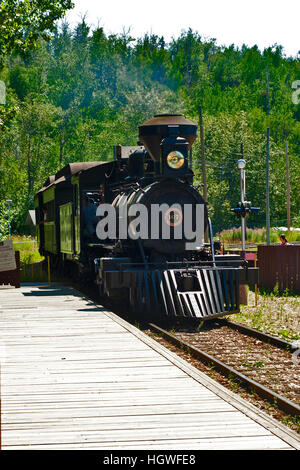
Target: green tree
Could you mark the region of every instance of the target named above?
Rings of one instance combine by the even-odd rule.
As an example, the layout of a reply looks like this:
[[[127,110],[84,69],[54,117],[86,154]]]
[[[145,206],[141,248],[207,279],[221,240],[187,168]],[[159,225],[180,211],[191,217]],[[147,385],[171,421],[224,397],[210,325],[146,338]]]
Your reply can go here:
[[[0,241],[7,239],[9,234],[9,226],[7,210],[7,204],[4,199],[2,202],[0,199]]]
[[[49,33],[55,29],[55,22],[63,16],[65,12],[73,7],[71,0],[2,0],[0,6],[0,61],[7,54],[14,52],[25,54],[30,50],[36,47],[39,38],[50,39]]]
[[[28,98],[22,105],[17,117],[18,132],[15,143],[18,147],[18,156],[24,169],[26,168],[27,190],[28,194],[32,194],[34,189],[47,177],[48,172],[52,170],[53,154],[55,151],[55,142],[53,138],[55,127],[56,108],[52,105],[36,99],[32,99]]]
[[[284,56],[282,48],[276,45],[261,52],[257,47],[219,47],[215,40],[205,39],[190,29],[167,44],[162,36],[148,35],[134,40],[128,32],[107,35],[101,26],[93,30],[84,19],[72,30],[67,23],[44,30],[52,33],[51,41],[46,41],[39,35],[35,43],[40,45],[24,56],[23,52],[33,45],[25,42],[30,31],[24,24],[21,29],[21,40],[16,47],[8,44],[7,55],[3,57],[0,79],[6,83],[6,105],[0,105],[0,200],[13,199],[13,229],[21,230],[27,209],[32,207],[33,195],[48,177],[69,162],[108,159],[113,157],[112,147],[117,144],[135,145],[138,139],[138,124],[158,113],[184,113],[194,121],[198,122],[198,106],[202,105],[205,134],[209,209],[215,230],[239,224],[239,220],[229,210],[240,200],[239,173],[235,164],[240,155],[242,142],[247,163],[247,199],[262,209],[247,221],[248,225],[265,225],[265,192],[266,126],[271,128],[270,182],[271,224],[286,220],[285,187],[285,140],[289,141],[292,219],[299,217],[300,197],[299,188],[300,160],[300,105],[292,102],[292,83],[300,77],[299,59]],[[27,15],[30,7],[39,5],[63,4],[63,2],[4,0],[2,11],[7,12],[8,5],[26,5],[22,14]],[[193,148],[195,183],[201,182],[200,146],[198,138]],[[266,70],[269,74],[269,95],[266,90]],[[0,44],[6,42],[1,34]],[[16,22],[20,24],[21,18],[16,16]],[[270,116],[266,115],[270,103]]]

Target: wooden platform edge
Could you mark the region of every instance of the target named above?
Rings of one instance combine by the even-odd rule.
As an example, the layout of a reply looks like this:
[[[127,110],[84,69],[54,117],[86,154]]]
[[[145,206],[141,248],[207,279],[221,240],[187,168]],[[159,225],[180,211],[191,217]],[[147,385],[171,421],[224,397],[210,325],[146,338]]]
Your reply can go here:
[[[236,394],[215,381],[166,348],[132,325],[128,323],[117,315],[112,312],[103,312],[103,313],[132,333],[142,341],[171,362],[218,396],[223,399],[250,418],[278,437],[288,444],[296,450],[300,450],[300,439],[297,433],[288,428],[259,409]]]

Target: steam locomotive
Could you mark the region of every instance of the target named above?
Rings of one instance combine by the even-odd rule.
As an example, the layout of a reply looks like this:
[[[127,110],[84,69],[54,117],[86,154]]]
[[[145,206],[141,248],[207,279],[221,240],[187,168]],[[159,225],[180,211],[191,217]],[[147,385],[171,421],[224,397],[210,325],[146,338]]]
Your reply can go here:
[[[207,205],[197,187],[193,185],[193,172],[191,168],[191,147],[197,136],[197,126],[182,115],[157,115],[139,126],[139,141],[136,147],[115,146],[114,160],[70,163],[48,179],[35,196],[35,205],[38,241],[40,254],[49,258],[52,268],[66,272],[82,280],[96,281],[101,296],[127,303],[132,310],[144,317],[151,318],[156,315],[164,315],[172,317],[195,317],[203,320],[238,312],[240,303],[240,286],[257,281],[258,269],[248,267],[247,262],[239,256],[218,254],[215,249]]]

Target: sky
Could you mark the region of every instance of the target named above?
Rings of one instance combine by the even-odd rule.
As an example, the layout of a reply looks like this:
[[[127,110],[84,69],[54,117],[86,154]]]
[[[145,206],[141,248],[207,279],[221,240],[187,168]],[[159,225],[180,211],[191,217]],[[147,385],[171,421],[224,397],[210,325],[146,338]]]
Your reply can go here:
[[[164,37],[167,42],[173,37],[177,38],[183,30],[191,29],[199,34],[204,38],[215,38],[218,45],[227,45],[234,44],[240,47],[244,44],[251,47],[256,44],[261,50],[276,43],[284,47],[284,53],[288,56],[297,56],[300,46],[299,34],[300,26],[300,0],[294,0],[200,0],[150,0],[149,2],[140,0],[72,0],[76,7],[66,15],[67,21],[73,26],[85,15],[87,23],[95,27],[99,25],[103,27],[106,34],[114,33],[118,34],[130,30],[130,34],[135,38],[141,37],[146,33],[151,33]]]

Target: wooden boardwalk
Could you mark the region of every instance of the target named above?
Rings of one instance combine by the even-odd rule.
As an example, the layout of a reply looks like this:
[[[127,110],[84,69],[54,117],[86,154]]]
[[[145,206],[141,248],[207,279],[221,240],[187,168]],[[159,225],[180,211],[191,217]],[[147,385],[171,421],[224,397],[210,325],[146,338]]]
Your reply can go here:
[[[0,288],[0,292],[2,449],[235,449],[291,449],[300,447],[299,440],[295,433],[280,425],[191,366],[135,328],[71,288],[54,285],[34,285],[15,288]]]

